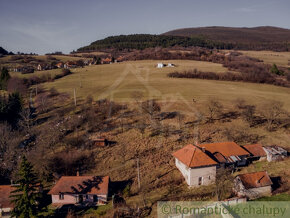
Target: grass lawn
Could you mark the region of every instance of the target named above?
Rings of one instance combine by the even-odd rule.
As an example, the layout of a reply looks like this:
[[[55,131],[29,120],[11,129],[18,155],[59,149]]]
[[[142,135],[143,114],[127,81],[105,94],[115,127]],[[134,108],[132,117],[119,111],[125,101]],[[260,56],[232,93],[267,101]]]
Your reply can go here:
[[[272,195],[274,196],[263,197],[255,200],[256,201],[290,201],[290,194],[286,193],[281,193],[283,194]]]

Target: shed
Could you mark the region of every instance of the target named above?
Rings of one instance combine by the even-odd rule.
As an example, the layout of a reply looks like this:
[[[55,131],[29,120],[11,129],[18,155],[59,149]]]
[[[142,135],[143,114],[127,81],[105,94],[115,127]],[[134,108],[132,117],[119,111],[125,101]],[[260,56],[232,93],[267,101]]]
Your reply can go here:
[[[238,175],[234,180],[234,191],[237,195],[239,197],[246,197],[250,199],[254,199],[259,197],[271,195],[272,189],[272,184],[273,184],[267,172],[265,171],[260,171],[262,172],[257,172],[242,174]]]

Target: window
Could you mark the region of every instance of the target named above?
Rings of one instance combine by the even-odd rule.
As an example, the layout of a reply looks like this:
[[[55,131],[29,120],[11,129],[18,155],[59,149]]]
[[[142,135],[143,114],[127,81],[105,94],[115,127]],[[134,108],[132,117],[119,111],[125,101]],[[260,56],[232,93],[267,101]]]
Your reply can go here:
[[[208,177],[209,181],[211,178],[209,175]]]
[[[86,195],[86,200],[90,199],[89,198],[89,195]]]
[[[64,199],[64,195],[65,194],[61,193],[59,195],[59,200],[63,200]]]
[[[204,178],[200,177],[198,179],[198,185],[202,185],[202,179]]]

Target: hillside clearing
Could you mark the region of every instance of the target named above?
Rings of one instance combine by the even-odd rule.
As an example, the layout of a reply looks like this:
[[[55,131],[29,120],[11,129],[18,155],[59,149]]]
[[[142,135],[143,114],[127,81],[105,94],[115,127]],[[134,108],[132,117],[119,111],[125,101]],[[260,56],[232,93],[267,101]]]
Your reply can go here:
[[[73,69],[73,74],[50,83],[46,83],[45,87],[49,88],[54,87],[61,92],[66,92],[71,95],[76,87],[77,97],[83,99],[90,94],[96,99],[109,98],[115,101],[123,101],[127,102],[132,100],[131,96],[133,92],[138,91],[144,92],[145,98],[155,98],[161,101],[167,102],[172,101],[187,101],[191,103],[194,98],[197,104],[204,102],[210,97],[215,97],[223,101],[225,104],[232,105],[234,100],[238,98],[243,98],[250,103],[257,104],[265,103],[270,100],[277,100],[285,103],[285,108],[290,109],[290,102],[285,100],[290,98],[290,89],[271,85],[236,82],[212,81],[208,80],[188,79],[181,79],[169,78],[165,75],[170,72],[187,70],[195,68],[202,71],[224,72],[228,69],[219,64],[197,61],[173,60],[175,61],[163,61],[163,63],[173,63],[178,66],[174,68],[166,68],[158,69],[154,66],[160,61],[145,61],[125,62],[116,64],[104,65],[96,65],[83,68]]]

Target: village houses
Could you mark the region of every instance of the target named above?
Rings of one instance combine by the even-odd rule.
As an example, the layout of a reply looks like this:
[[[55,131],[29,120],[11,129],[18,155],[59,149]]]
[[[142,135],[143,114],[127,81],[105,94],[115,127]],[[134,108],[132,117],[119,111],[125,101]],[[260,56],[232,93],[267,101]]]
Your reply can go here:
[[[176,166],[184,178],[187,184],[191,187],[197,187],[203,185],[208,185],[215,182],[217,169],[223,167],[229,167],[233,169],[245,166],[254,161],[268,160],[269,161],[278,160],[287,156],[287,150],[277,146],[264,147],[260,144],[256,144],[240,146],[233,142],[222,142],[220,143],[215,143],[196,145],[189,144],[173,153]],[[258,172],[238,175],[234,180],[234,191],[238,197],[245,197],[249,199],[259,198],[258,197],[270,195],[272,191],[272,181],[266,171]]]

